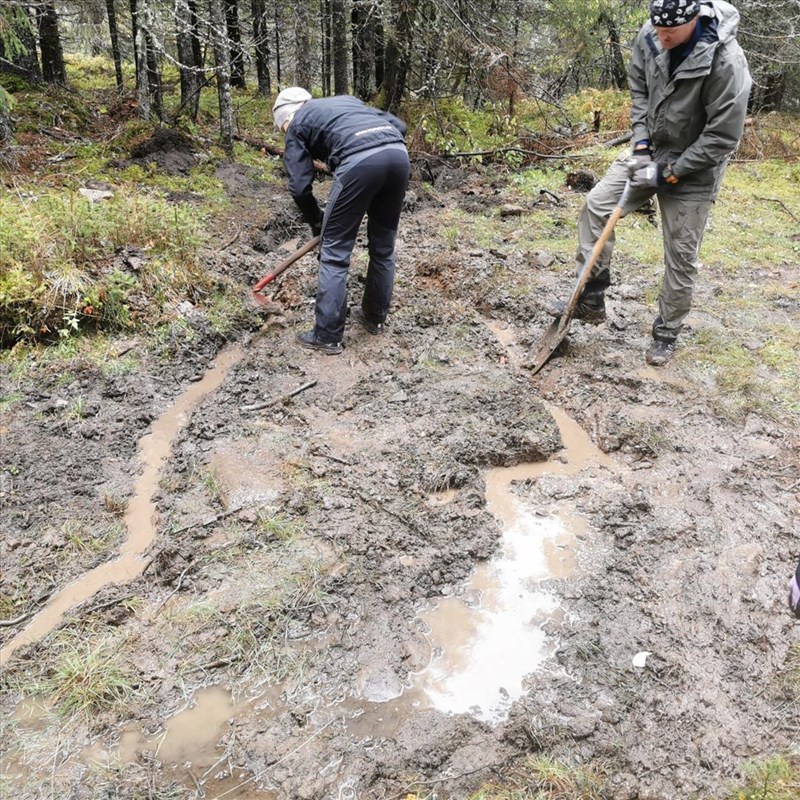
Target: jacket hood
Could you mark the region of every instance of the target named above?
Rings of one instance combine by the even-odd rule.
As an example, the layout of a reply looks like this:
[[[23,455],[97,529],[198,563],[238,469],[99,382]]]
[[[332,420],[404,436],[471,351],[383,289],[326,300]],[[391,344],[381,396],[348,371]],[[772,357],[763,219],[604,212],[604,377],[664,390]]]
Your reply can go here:
[[[718,21],[718,31],[719,40],[722,44],[736,38],[740,18],[740,14],[734,6],[724,0],[703,0],[700,12],[701,16],[714,16]]]

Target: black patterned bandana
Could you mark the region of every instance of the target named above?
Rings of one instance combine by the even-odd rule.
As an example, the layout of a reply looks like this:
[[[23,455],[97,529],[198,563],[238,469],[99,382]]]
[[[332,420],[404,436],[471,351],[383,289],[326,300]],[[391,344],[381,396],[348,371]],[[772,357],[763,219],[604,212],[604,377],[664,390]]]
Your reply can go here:
[[[650,16],[652,24],[657,27],[674,27],[686,24],[696,17],[700,9],[700,3],[696,0],[651,0],[650,7]]]

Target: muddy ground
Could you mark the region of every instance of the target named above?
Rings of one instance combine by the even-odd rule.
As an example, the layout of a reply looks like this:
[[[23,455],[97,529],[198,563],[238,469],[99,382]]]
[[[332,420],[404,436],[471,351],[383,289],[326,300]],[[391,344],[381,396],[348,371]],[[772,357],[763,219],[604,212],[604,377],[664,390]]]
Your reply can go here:
[[[799,635],[784,608],[787,581],[797,548],[800,514],[798,432],[766,417],[731,418],[720,412],[719,388],[676,361],[659,372],[642,362],[654,309],[644,298],[658,276],[658,266],[623,264],[610,297],[610,322],[596,329],[574,325],[567,349],[534,378],[526,366],[531,348],[548,322],[543,303],[570,285],[570,265],[565,253],[519,249],[514,234],[534,215],[550,214],[566,223],[580,199],[565,185],[562,205],[525,199],[521,216],[498,217],[509,196],[504,175],[448,169],[411,184],[398,241],[398,278],[388,333],[377,338],[348,325],[343,356],[327,357],[296,348],[293,336],[312,322],[316,263],[309,256],[282,276],[265,311],[247,315],[240,331],[226,337],[216,334],[202,306],[183,305],[172,336],[120,338],[102,359],[38,368],[3,420],[3,594],[15,600],[3,626],[6,786],[19,798],[171,797],[330,798],[467,797],[487,781],[502,780],[534,753],[596,768],[606,796],[617,800],[722,797],[747,762],[798,746],[796,696],[787,678],[787,654]],[[486,505],[487,470],[563,457],[553,407],[569,415],[607,456],[575,472],[516,482],[513,492],[536,515],[566,504],[587,523],[574,543],[576,570],[541,582],[562,610],[542,620],[552,652],[498,721],[401,701],[408,686],[436,657],[422,615],[442,598],[462,594],[476,565],[499,554],[502,524]],[[229,164],[219,172],[235,202],[231,221],[221,220],[216,249],[207,254],[208,268],[246,287],[276,264],[282,243],[305,236],[283,188],[254,181],[245,168]],[[121,705],[68,722],[56,715],[53,681],[66,653],[97,649],[113,654],[131,688]],[[194,725],[212,731],[192,750],[167,754],[150,744],[202,687],[233,689],[236,704],[217,726],[201,717]],[[157,440],[154,491],[143,485],[140,442],[183,396],[215,372],[220,386],[202,386]],[[465,228],[456,242],[442,238],[441,214],[453,207],[497,225],[496,247],[480,247]],[[34,643],[13,638],[38,618],[10,619],[56,602],[66,616]],[[60,590],[102,564],[110,565],[105,582],[73,606]],[[715,284],[702,281],[687,338],[721,322],[703,314],[703,297]],[[127,578],[114,560],[132,535],[145,542]],[[350,301],[359,303],[366,263],[363,246],[350,269]],[[774,309],[798,325],[797,306]],[[122,759],[124,737],[140,736]]]

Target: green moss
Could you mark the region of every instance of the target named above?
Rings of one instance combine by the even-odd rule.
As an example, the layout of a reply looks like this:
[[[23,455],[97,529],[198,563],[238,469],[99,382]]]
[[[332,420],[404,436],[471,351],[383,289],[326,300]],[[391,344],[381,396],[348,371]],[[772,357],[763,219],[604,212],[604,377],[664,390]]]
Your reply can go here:
[[[751,763],[745,766],[746,781],[743,787],[734,790],[726,796],[726,800],[795,800],[800,794],[800,760],[797,756],[789,757],[777,756],[767,760]]]

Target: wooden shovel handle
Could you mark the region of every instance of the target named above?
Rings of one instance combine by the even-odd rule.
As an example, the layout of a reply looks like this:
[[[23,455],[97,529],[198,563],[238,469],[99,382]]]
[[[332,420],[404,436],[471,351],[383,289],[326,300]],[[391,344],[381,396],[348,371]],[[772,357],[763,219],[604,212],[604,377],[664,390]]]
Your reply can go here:
[[[627,180],[622,195],[602,231],[600,236],[595,243],[589,258],[575,286],[571,297],[562,315],[562,323],[568,325],[572,317],[583,290],[591,275],[593,269],[599,257],[613,232],[616,225],[622,214],[630,192],[630,180]]]

